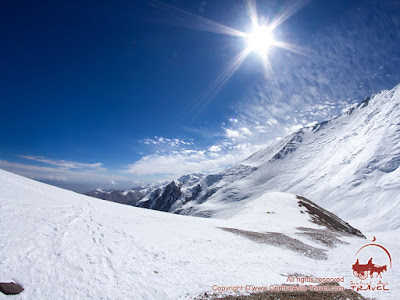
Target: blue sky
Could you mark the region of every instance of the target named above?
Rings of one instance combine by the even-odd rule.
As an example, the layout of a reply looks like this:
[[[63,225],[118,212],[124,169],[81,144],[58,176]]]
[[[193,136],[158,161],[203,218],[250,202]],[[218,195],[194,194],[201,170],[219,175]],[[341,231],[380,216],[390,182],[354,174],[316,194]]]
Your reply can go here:
[[[316,0],[303,3],[300,8],[274,31],[276,37],[302,49],[300,54],[273,46],[268,55],[272,70],[266,78],[258,55],[252,52],[226,82],[216,90],[210,88],[235,56],[246,47],[245,39],[200,30],[195,18],[177,19],[172,9],[165,11],[160,3],[144,1],[43,1],[39,4],[29,1],[9,1],[3,5],[0,14],[0,69],[0,168],[63,187],[83,192],[95,188],[129,188],[139,183],[171,179],[187,173],[217,171],[238,161],[302,126],[327,119],[338,114],[349,105],[383,89],[390,89],[400,82],[400,5],[398,1],[341,1]],[[163,3],[245,32],[249,24],[245,1],[175,1]],[[294,1],[257,1],[258,18],[272,20]]]

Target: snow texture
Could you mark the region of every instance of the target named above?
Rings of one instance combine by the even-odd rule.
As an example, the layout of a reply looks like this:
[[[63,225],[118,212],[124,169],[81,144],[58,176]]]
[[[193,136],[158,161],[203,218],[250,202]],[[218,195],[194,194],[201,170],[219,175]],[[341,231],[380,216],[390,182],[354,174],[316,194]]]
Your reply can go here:
[[[241,210],[247,199],[254,199],[267,192],[281,191],[304,196],[339,216],[357,228],[361,228],[365,231],[380,231],[400,229],[400,85],[389,91],[383,91],[366,99],[340,116],[299,130],[291,135],[254,154],[242,162],[222,172],[205,176],[198,174],[184,176],[175,181],[147,189],[140,200],[132,205],[194,216],[226,218]],[[109,200],[109,195],[105,192],[101,194],[89,194],[93,196]],[[178,188],[165,188],[172,184]]]
[[[20,282],[26,290],[13,299],[186,299],[206,291],[211,291],[212,285],[254,284],[258,285],[286,283],[285,274],[304,274],[316,276],[352,276],[350,266],[353,261],[354,250],[365,243],[365,239],[348,235],[341,235],[340,239],[345,243],[339,243],[336,248],[326,247],[298,233],[304,232],[296,227],[320,230],[325,228],[312,222],[310,216],[298,204],[298,199],[293,195],[282,193],[268,193],[247,203],[240,212],[227,219],[198,218],[155,211],[104,201],[54,187],[0,170],[0,228],[1,236],[0,261],[0,282]],[[326,253],[328,260],[316,260],[298,252],[275,245],[257,242],[222,229],[220,227],[257,232],[278,232]]]
[[[351,268],[357,249],[369,242],[359,237],[329,230],[314,220],[307,211],[316,207],[299,206],[299,199],[294,195],[301,195],[330,211],[360,230],[369,239],[375,238],[390,251],[395,265],[384,274],[384,280],[390,284],[390,291],[363,295],[380,299],[398,299],[400,272],[396,262],[400,254],[400,85],[390,91],[384,91],[369,98],[339,117],[301,130],[261,151],[239,164],[220,173],[203,176],[194,175],[144,191],[146,196],[139,201],[140,205],[191,216],[167,213],[104,201],[57,188],[0,170],[0,282],[18,281],[26,290],[14,299],[186,299],[210,290],[213,285],[265,285],[286,283],[286,274],[301,274],[318,277],[345,277],[345,288],[354,280]],[[346,222],[338,221],[346,228]]]

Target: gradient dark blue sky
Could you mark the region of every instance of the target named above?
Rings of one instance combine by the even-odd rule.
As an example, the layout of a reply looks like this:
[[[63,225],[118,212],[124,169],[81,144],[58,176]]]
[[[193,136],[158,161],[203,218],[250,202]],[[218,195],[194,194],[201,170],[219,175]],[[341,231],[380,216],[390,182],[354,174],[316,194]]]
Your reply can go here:
[[[134,181],[150,181],[175,177],[190,171],[214,171],[231,164],[274,139],[290,132],[291,128],[330,117],[355,101],[383,89],[389,89],[399,83],[400,58],[399,47],[400,12],[399,1],[339,1],[315,0],[308,3],[280,27],[277,33],[283,39],[310,50],[307,55],[292,54],[275,48],[271,55],[273,78],[265,82],[256,55],[250,55],[237,72],[213,98],[201,99],[201,94],[245,45],[237,38],[178,27],[160,22],[160,9],[146,1],[3,1],[0,13],[0,167],[37,179],[77,190],[115,186],[121,188],[134,185]],[[243,29],[248,22],[243,1],[196,1],[164,2],[234,28]],[[289,1],[257,1],[260,15],[273,18]],[[314,108],[316,113],[308,116],[303,112]],[[290,121],[286,116],[296,114],[297,118]],[[273,116],[271,107],[278,108]]]

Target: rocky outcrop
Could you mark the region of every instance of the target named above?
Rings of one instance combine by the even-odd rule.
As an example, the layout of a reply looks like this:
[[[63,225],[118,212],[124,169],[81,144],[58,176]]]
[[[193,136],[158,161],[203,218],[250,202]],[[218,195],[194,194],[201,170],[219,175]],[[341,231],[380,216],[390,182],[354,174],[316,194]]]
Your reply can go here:
[[[313,202],[304,197],[300,196],[295,196],[299,200],[298,203],[299,207],[304,207],[310,215],[313,223],[323,226],[330,230],[337,231],[353,235],[364,238],[366,237],[357,229],[353,227],[344,221],[334,214],[324,209]]]
[[[168,212],[171,208],[174,203],[179,199],[182,194],[180,188],[176,185],[175,181],[173,181],[163,188],[159,188],[152,192],[147,200],[139,202],[137,206],[140,207],[147,208],[155,210],[164,211]]]
[[[296,133],[293,136],[289,141],[272,159],[273,160],[280,160],[284,158],[290,153],[294,152],[297,148],[297,145],[301,143],[303,141],[302,137],[303,131],[301,130]]]
[[[21,285],[17,283],[11,282],[8,283],[0,282],[0,292],[6,295],[15,295],[19,294],[24,291],[24,289]]]
[[[127,192],[125,191],[114,190],[106,191],[97,190],[86,193],[85,194],[89,196],[101,199],[129,205],[135,206],[138,201],[144,197],[144,193],[138,190],[132,190]]]

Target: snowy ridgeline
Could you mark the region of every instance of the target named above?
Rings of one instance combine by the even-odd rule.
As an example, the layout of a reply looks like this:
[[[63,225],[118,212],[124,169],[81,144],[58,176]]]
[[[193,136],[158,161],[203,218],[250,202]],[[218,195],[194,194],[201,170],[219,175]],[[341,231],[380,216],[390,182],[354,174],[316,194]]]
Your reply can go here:
[[[142,187],[128,191],[95,191],[87,194],[91,196],[141,207],[181,214],[208,217],[228,217],[242,209],[242,200],[256,198],[268,191],[277,191],[303,195],[333,212],[354,225],[365,230],[392,230],[400,228],[400,85],[391,90],[381,92],[368,98],[342,115],[311,127],[304,128],[263,150],[256,153],[241,163],[220,173],[208,175],[196,174],[184,176],[175,181],[154,186]]]
[[[176,299],[194,296],[211,290],[213,285],[260,285],[285,283],[288,274],[301,274],[322,277],[352,277],[351,265],[354,261],[354,252],[366,241],[356,229],[306,199],[283,193],[267,193],[257,198],[243,202],[242,210],[225,219],[197,218],[155,211],[104,201],[57,188],[0,170],[0,229],[1,233],[0,262],[0,282],[20,282],[26,290],[14,299]],[[389,270],[387,278],[398,275]],[[386,299],[393,297],[390,292],[385,294]]]
[[[351,267],[357,250],[373,236],[389,250],[395,263],[400,254],[399,166],[400,162],[400,86],[390,91],[384,91],[364,101],[343,115],[313,127],[305,128],[223,172],[209,175],[193,174],[172,182],[117,193],[130,195],[131,206],[104,201],[54,187],[0,170],[0,282],[19,282],[26,290],[14,299],[187,299],[204,292],[211,292],[213,286],[286,284],[287,275],[298,274],[316,277],[344,277],[346,288],[354,278]],[[395,265],[384,274],[384,280],[390,284],[390,291],[364,295],[381,299],[398,299],[400,271]],[[106,192],[98,190],[96,196],[108,193],[114,202],[120,200],[113,191]],[[176,214],[161,212],[156,210],[168,211]],[[332,211],[335,215],[316,205]]]

